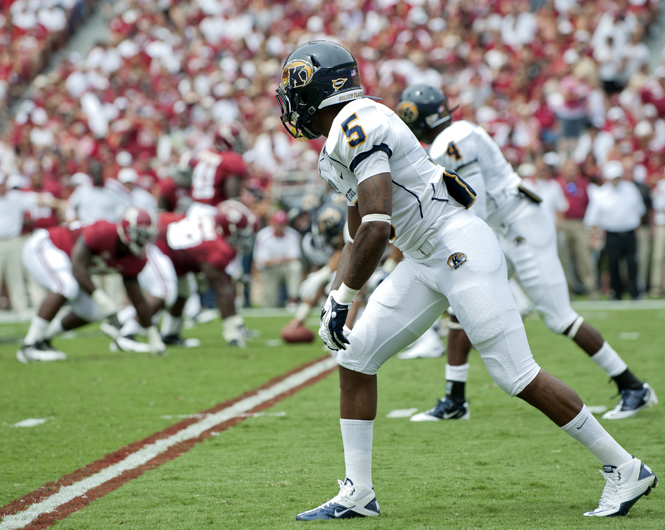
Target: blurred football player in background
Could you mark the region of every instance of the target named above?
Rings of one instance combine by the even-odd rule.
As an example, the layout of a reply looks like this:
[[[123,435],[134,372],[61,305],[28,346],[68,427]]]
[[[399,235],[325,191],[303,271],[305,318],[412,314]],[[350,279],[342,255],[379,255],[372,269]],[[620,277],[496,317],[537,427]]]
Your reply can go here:
[[[430,156],[433,162],[456,171],[478,192],[478,198],[471,211],[490,225],[499,239],[508,264],[509,276],[516,275],[548,328],[555,333],[565,335],[576,343],[589,357],[616,382],[621,399],[616,408],[604,415],[604,419],[620,419],[634,416],[640,411],[657,403],[656,395],[649,385],[638,380],[601,334],[572,309],[564,272],[558,257],[555,226],[551,216],[541,204],[541,199],[522,186],[521,180],[504,157],[499,147],[483,128],[464,120],[453,121],[446,96],[439,90],[427,85],[414,85],[403,91],[397,112],[419,140],[431,145]],[[413,416],[412,421],[433,421],[447,419],[469,419],[469,411],[465,396],[465,385],[469,371],[468,356],[472,346],[456,316],[452,314],[448,339],[447,388],[446,395],[431,411]]]
[[[91,274],[103,274],[108,271],[116,271],[121,275],[127,295],[134,306],[141,323],[147,330],[150,351],[155,354],[165,353],[165,347],[156,327],[152,325],[150,309],[141,291],[137,277],[146,264],[145,248],[155,240],[157,229],[156,215],[148,211],[133,207],[125,211],[120,221],[113,223],[102,220],[81,228],[54,227],[48,230],[40,229],[29,239],[23,250],[23,264],[37,283],[49,292],[32,321],[29,330],[17,355],[20,362],[65,360],[67,356],[51,346],[51,339],[60,333],[103,319],[115,320],[120,307],[103,291],[92,282]],[[65,303],[69,303],[72,311],[60,319],[55,317]]]
[[[196,152],[188,164],[193,168],[191,194],[194,201],[215,206],[225,200],[240,197],[242,179],[247,177],[247,169],[241,154],[244,149],[244,137],[246,133],[240,124],[235,122],[231,124],[221,124],[215,132],[214,145],[211,149],[202,149]]]
[[[244,253],[250,251],[258,226],[258,221],[248,208],[238,201],[230,200],[221,203],[213,210],[215,215],[191,215],[164,213],[160,215],[155,249],[148,252],[148,263],[139,276],[140,285],[148,294],[152,316],[160,309],[166,306],[160,331],[166,345],[193,347],[200,345],[197,339],[185,339],[181,337],[184,306],[192,293],[188,273],[203,274],[213,290],[223,323],[223,336],[230,347],[244,347],[247,334],[242,316],[238,315],[235,308],[236,289],[234,284],[226,269],[238,253]],[[119,331],[108,325],[103,326],[103,331],[114,339],[119,348],[131,351],[145,351],[145,345],[134,339],[140,332],[139,322],[126,312],[127,320]]]

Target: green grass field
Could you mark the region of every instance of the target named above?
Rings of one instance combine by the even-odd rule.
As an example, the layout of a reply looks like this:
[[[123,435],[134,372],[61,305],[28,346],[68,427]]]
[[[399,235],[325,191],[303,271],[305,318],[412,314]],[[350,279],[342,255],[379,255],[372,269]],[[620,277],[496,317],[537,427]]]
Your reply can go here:
[[[474,351],[468,387],[471,415],[469,422],[411,423],[407,418],[389,419],[385,416],[394,409],[429,409],[444,392],[444,359],[400,361],[393,358],[379,374],[379,410],[374,431],[374,483],[383,514],[379,518],[322,523],[346,528],[563,529],[592,528],[665,529],[665,489],[660,488],[639,502],[625,519],[586,519],[581,513],[596,506],[604,484],[597,460],[538,412],[519,400],[507,397],[493,382]],[[222,345],[219,322],[208,323],[184,334],[201,338],[202,348],[191,350],[171,349],[167,358],[108,351],[108,340],[88,329],[88,336],[54,343],[70,355],[68,362],[22,365],[15,361],[16,344],[0,343],[0,506],[129,444],[179,421],[178,415],[192,414],[252,389],[285,372],[323,355],[320,342],[302,346],[271,346],[289,317],[277,318],[246,318],[249,326],[263,331],[245,350],[231,350]],[[124,528],[141,529],[269,529],[302,527],[313,523],[295,523],[295,514],[328,500],[338,492],[336,479],[345,477],[339,424],[337,375],[333,375],[283,401],[266,412],[282,414],[253,417],[209,439],[178,458],[148,472],[56,524],[55,528],[90,529]],[[665,401],[665,311],[659,310],[584,312],[640,377],[645,378]],[[550,334],[540,321],[530,319],[525,323],[536,361],[575,388],[587,405],[614,406],[615,385],[567,339]],[[616,439],[665,478],[665,402],[631,420],[601,421]],[[49,418],[44,424],[28,428],[13,427],[27,418]],[[23,334],[25,326],[1,326],[0,337]]]

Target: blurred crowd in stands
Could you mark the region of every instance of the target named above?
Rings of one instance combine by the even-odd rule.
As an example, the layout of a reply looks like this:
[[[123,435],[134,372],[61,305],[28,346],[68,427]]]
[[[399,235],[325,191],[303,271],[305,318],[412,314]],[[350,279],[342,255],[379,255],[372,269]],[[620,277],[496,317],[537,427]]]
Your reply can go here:
[[[0,105],[14,103],[16,112],[0,136],[0,194],[40,192],[68,202],[57,212],[41,205],[25,210],[21,234],[0,234],[0,279],[7,266],[1,239],[20,238],[35,228],[81,219],[82,210],[105,211],[94,204],[96,195],[112,194],[122,202],[143,201],[167,210],[184,210],[192,200],[190,190],[179,184],[178,173],[202,150],[232,150],[242,155],[245,168],[234,173],[241,181],[236,193],[266,224],[284,224],[283,209],[292,223],[298,217],[303,197],[329,192],[317,176],[317,159],[322,143],[294,141],[281,127],[274,95],[284,59],[295,46],[312,39],[333,39],[347,46],[359,61],[363,89],[393,109],[404,87],[423,82],[442,88],[455,110],[453,118],[474,121],[488,130],[520,175],[542,192],[558,219],[561,254],[573,293],[620,297],[607,275],[605,233],[623,229],[637,233],[635,289],[627,289],[631,297],[662,296],[665,255],[665,61],[653,61],[648,44],[659,32],[660,2],[653,0],[611,0],[604,2],[573,0],[345,0],[331,3],[318,0],[191,0],[117,0],[109,24],[110,40],[96,44],[85,57],[71,55],[48,74],[39,74],[52,50],[62,45],[91,7],[92,0],[0,0]],[[585,222],[588,208],[605,183],[617,178],[637,186],[645,206],[637,227],[610,226],[599,212]],[[8,297],[15,309],[24,310],[24,302]],[[252,272],[251,257],[243,261],[246,273]],[[631,277],[634,267],[630,265],[619,273]],[[565,200],[549,193],[557,185]],[[281,300],[295,296],[291,284]],[[83,186],[100,193],[81,192]]]

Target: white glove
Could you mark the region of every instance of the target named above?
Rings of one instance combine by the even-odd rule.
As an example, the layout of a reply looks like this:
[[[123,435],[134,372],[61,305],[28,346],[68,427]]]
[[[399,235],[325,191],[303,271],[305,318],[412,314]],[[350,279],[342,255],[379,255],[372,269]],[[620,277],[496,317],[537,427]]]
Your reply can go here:
[[[166,347],[156,326],[153,325],[147,328],[147,335],[150,351],[154,355],[166,355]]]
[[[105,318],[109,317],[116,314],[119,310],[115,303],[102,289],[97,289],[93,291],[91,296],[93,300],[97,305]]]
[[[309,274],[300,286],[299,291],[300,298],[303,300],[309,300],[315,296],[320,287],[326,283],[330,279],[332,272],[328,266],[325,266],[318,271]]]
[[[223,328],[222,335],[229,346],[243,348],[245,347],[244,334],[244,321],[242,315],[234,315],[223,319]]]

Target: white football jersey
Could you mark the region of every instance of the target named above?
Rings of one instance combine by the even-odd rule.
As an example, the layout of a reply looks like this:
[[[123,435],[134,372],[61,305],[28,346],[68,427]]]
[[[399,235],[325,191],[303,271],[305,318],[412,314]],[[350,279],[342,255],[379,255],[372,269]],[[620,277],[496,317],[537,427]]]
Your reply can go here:
[[[443,168],[433,163],[413,134],[397,115],[389,108],[368,98],[361,98],[348,103],[335,118],[319,158],[320,176],[346,197],[348,206],[356,205],[358,198],[358,183],[382,173],[390,173],[392,177],[392,225],[391,242],[401,250],[406,252],[420,248],[423,243],[447,218],[464,209],[459,203],[450,197],[443,181]]]
[[[485,185],[486,213],[488,222],[492,225],[503,220],[512,213],[515,199],[518,195],[518,187],[521,183],[521,179],[514,171],[499,147],[482,127],[464,120],[454,122],[437,136],[430,149],[430,156],[434,162],[455,171],[473,186],[473,180],[481,175]],[[482,211],[483,205],[479,203],[484,199],[479,195],[477,200],[471,211],[484,218],[480,212],[476,212],[477,207]]]

